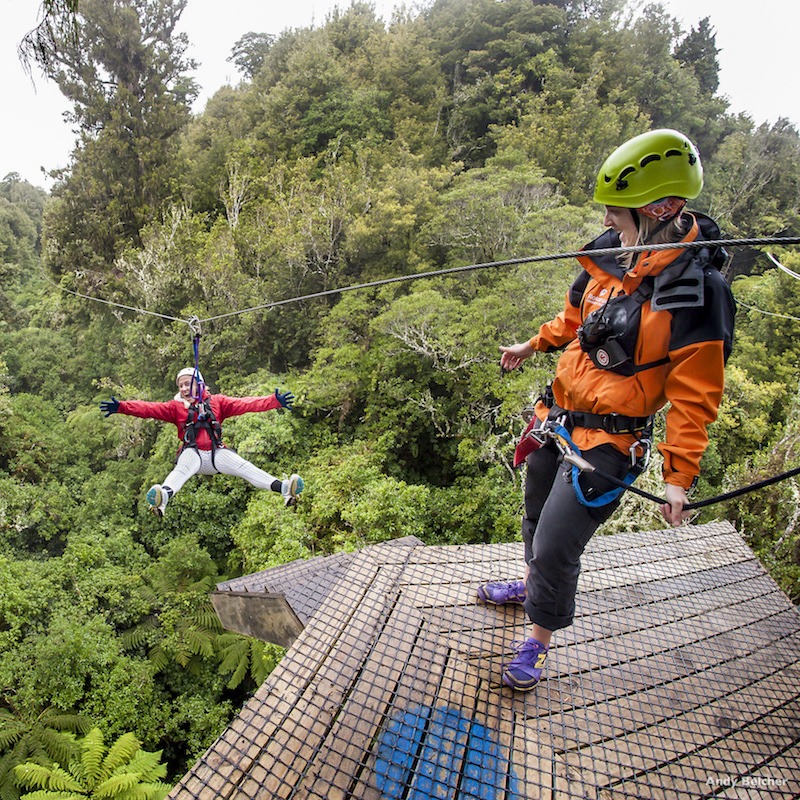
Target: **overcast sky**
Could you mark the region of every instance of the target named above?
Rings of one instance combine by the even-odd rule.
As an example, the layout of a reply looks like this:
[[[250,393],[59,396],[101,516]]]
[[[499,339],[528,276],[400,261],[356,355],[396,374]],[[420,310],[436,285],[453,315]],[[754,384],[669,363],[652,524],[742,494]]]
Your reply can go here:
[[[736,0],[665,0],[664,6],[682,22],[686,31],[708,15],[715,29],[721,69],[720,93],[726,96],[734,113],[745,112],[758,124],[787,118],[800,129],[800,92],[794,82],[797,69],[795,51],[800,5],[788,0],[763,0],[754,4]],[[75,138],[61,116],[67,105],[58,91],[35,73],[33,83],[20,66],[15,49],[26,32],[37,24],[41,0],[0,0],[0,62],[5,123],[0,128],[0,179],[13,171],[34,184],[47,188],[52,184],[41,172],[66,166]],[[328,12],[337,5],[346,9],[350,0],[189,0],[180,24],[192,43],[188,55],[202,64],[194,75],[203,90],[195,110],[201,111],[208,97],[224,83],[236,83],[240,77],[228,59],[233,45],[247,31],[277,34],[288,28],[322,24]],[[388,19],[394,6],[402,5],[394,0],[373,0],[378,15]]]

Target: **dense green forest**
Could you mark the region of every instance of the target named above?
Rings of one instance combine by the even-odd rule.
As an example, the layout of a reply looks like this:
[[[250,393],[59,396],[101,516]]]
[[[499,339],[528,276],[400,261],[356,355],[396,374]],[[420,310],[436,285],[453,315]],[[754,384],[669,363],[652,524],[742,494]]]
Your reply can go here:
[[[12,799],[36,786],[57,790],[70,756],[119,743],[147,761],[150,797],[162,793],[216,737],[281,657],[281,650],[221,631],[207,597],[215,582],[291,561],[413,534],[434,545],[518,540],[521,477],[510,464],[524,409],[543,387],[556,362],[544,354],[501,378],[497,346],[526,339],[559,309],[578,264],[568,259],[489,268],[350,291],[264,308],[291,298],[432,270],[575,250],[602,230],[602,210],[590,200],[594,177],[605,156],[626,138],[653,127],[678,127],[698,144],[705,168],[706,187],[693,206],[716,217],[727,237],[800,235],[800,137],[785,119],[769,126],[731,113],[720,96],[713,19],[685,31],[657,4],[635,13],[621,0],[437,0],[384,24],[368,2],[354,2],[314,28],[244,33],[231,54],[243,80],[219,91],[197,115],[185,37],[174,32],[186,0],[80,0],[75,29],[58,25],[38,64],[71,102],[76,148],[49,195],[9,174],[0,184],[0,796]],[[755,247],[736,249],[731,271],[738,308],[736,342],[697,497],[708,496],[800,465],[800,283]],[[200,366],[212,390],[235,396],[271,394],[278,385],[298,396],[293,412],[246,415],[226,422],[226,441],[272,474],[300,472],[307,485],[297,509],[232,477],[194,478],[175,499],[162,521],[147,513],[143,493],[170,470],[177,445],[174,426],[98,412],[101,398],[168,400],[177,369],[193,363],[190,317],[202,319]],[[704,511],[696,520],[729,519],[795,603],[800,601],[800,510],[797,481],[790,481]],[[663,528],[655,504],[629,496],[604,531]],[[790,247],[770,250],[785,267],[800,272],[799,251]],[[656,459],[641,486],[662,493]],[[11,768],[30,759],[43,766],[15,772]]]

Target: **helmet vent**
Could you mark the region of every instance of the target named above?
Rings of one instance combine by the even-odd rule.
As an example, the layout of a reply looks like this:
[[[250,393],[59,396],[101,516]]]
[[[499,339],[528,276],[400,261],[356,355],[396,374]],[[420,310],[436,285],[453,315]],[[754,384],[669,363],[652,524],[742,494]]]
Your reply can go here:
[[[644,157],[640,162],[640,166],[643,167],[652,162],[661,160],[661,156],[655,154],[651,154]]]
[[[675,149],[671,149],[667,151],[666,150],[665,156],[667,157],[676,156],[680,156],[684,154],[679,150]]]
[[[626,176],[627,176],[636,171],[634,167],[629,166],[622,170],[616,182],[615,186],[616,190],[621,191],[627,188],[629,184],[627,180],[625,180]]]

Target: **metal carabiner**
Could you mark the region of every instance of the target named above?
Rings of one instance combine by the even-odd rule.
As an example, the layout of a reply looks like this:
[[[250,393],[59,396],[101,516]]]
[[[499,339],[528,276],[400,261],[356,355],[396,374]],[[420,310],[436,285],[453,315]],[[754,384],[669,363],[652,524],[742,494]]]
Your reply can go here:
[[[650,461],[652,446],[649,438],[638,439],[632,443],[629,449],[631,467],[639,470],[642,472],[646,471]],[[641,456],[637,456],[637,451],[640,447],[643,450]]]
[[[187,321],[188,326],[189,326],[192,333],[195,337],[200,337],[201,333],[201,323],[199,317],[193,314]]]

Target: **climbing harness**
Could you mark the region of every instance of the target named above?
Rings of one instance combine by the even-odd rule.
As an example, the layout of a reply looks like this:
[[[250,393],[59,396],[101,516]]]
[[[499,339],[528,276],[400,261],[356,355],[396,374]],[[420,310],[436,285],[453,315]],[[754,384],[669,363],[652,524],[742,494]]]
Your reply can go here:
[[[626,490],[661,505],[669,505],[667,500],[633,485],[634,480],[648,468],[652,448],[649,436],[638,439],[630,447],[631,462],[629,472],[621,479],[598,468],[585,459],[573,441],[565,424],[572,420],[589,421],[613,418],[619,415],[596,415],[579,412],[566,412],[567,416],[560,416],[543,422],[536,417],[529,424],[522,436],[515,452],[514,467],[519,466],[527,455],[541,447],[549,441],[553,441],[567,464],[571,467],[571,480],[579,502],[586,507],[599,507],[615,501]],[[799,475],[800,466],[766,479],[708,498],[686,504],[682,510],[690,511],[727,501]],[[582,472],[593,474],[617,487],[592,500],[586,498],[579,484],[579,477]],[[606,427],[607,432],[630,433],[635,432],[630,430],[611,431]],[[600,425],[585,424],[579,427],[604,427]],[[517,452],[524,452],[524,456],[518,461]],[[626,420],[643,418],[622,418]]]
[[[547,420],[541,421],[535,416],[522,436],[515,452],[514,466],[519,466],[531,452],[539,449],[548,441],[552,441],[566,463],[571,465],[571,481],[578,501],[586,507],[597,508],[615,502],[626,488],[639,493],[632,485],[636,478],[646,470],[650,462],[651,448],[652,417],[629,417],[617,414],[602,415],[585,412],[571,412],[556,405],[552,399],[552,391],[549,385],[540,399],[550,409]],[[609,476],[593,467],[583,456],[571,438],[570,431],[575,427],[597,428],[613,434],[634,434],[637,438],[629,447],[630,461],[628,472],[622,479]],[[616,487],[597,497],[589,499],[580,484],[580,476],[584,471],[609,480]]]

